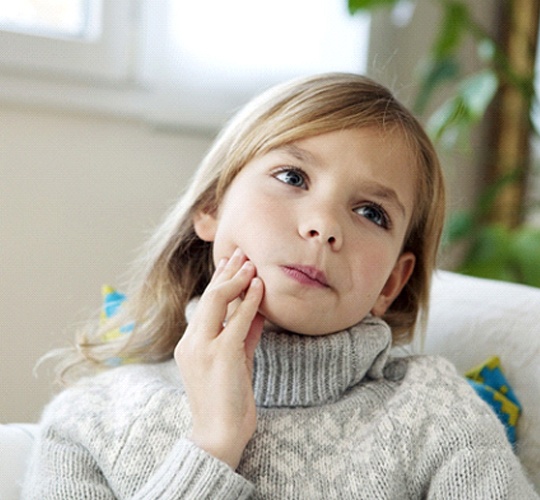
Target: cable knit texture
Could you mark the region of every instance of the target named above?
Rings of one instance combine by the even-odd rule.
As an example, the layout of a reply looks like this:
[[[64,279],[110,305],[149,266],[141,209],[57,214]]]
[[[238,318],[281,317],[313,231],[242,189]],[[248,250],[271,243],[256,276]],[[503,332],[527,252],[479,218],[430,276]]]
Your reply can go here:
[[[46,409],[42,421],[42,433],[33,454],[23,493],[25,499],[108,499],[119,498],[146,499],[398,499],[529,499],[538,498],[524,475],[496,417],[446,361],[435,357],[388,358],[392,339],[387,324],[372,316],[347,331],[320,337],[301,336],[267,329],[255,354],[254,388],[258,410],[258,428],[246,449],[236,472],[186,439],[191,423],[188,405],[174,360],[156,365],[126,365],[82,381],[56,397]],[[208,387],[208,397],[212,398],[212,387]]]

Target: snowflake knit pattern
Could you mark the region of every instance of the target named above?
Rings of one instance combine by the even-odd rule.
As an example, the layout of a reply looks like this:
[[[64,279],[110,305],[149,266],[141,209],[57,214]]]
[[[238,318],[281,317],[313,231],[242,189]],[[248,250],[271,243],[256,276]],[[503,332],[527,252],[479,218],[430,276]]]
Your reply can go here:
[[[446,499],[539,499],[525,476],[497,418],[448,362],[436,357],[389,358],[391,335],[388,325],[371,316],[357,326],[331,335],[314,338],[266,329],[255,354],[254,389],[258,410],[258,425],[236,472],[188,441],[191,419],[179,372],[173,360],[159,364],[122,366],[82,381],[58,395],[46,409],[42,419],[42,432],[32,458],[23,493],[24,499],[244,499]],[[208,397],[212,399],[212,387],[208,387]]]

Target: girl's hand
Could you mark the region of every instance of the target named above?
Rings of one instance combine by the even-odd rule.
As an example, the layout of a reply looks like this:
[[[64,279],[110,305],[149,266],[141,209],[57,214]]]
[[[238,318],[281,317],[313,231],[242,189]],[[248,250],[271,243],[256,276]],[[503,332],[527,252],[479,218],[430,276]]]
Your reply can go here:
[[[201,448],[236,469],[246,446],[256,429],[256,409],[253,392],[252,381],[254,351],[260,339],[264,319],[257,311],[263,296],[263,283],[257,276],[254,266],[238,248],[230,259],[220,262],[211,281],[199,301],[196,311],[175,351],[175,360],[181,372],[194,423],[190,439]],[[238,299],[241,303],[227,319],[229,304]]]

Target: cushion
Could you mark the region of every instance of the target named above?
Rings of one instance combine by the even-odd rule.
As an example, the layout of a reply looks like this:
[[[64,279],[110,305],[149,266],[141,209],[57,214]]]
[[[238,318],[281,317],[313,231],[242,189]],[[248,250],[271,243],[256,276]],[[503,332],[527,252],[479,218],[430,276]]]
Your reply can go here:
[[[480,366],[468,371],[465,375],[469,383],[480,397],[491,407],[505,427],[507,436],[514,449],[517,445],[516,436],[516,430],[521,412],[522,408],[520,403],[504,373],[498,356],[493,356]]]
[[[120,292],[110,285],[103,285],[101,290],[102,294],[102,305],[100,313],[100,324],[102,325],[119,312],[122,305],[126,299],[126,295]],[[103,336],[103,340],[108,341],[116,339],[132,332],[134,327],[133,322],[108,331]],[[107,360],[107,364],[111,366],[118,366],[130,362],[134,362],[135,360],[122,357],[115,357]]]
[[[38,428],[37,424],[10,424],[0,425],[0,499],[5,500],[19,500],[21,485],[24,478],[24,474],[30,453]]]

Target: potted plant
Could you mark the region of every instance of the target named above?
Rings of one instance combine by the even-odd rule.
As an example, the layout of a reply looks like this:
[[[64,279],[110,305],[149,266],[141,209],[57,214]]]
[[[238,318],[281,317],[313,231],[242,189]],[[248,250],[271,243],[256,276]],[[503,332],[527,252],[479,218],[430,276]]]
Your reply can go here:
[[[419,61],[422,65],[414,109],[421,116],[425,116],[428,106],[440,90],[451,88],[452,96],[426,118],[426,127],[433,140],[442,147],[452,148],[459,137],[470,134],[472,128],[482,120],[489,120],[492,125],[486,158],[486,182],[472,210],[458,211],[451,214],[446,226],[444,247],[464,246],[465,250],[457,271],[467,274],[540,286],[540,229],[527,222],[528,202],[526,191],[531,171],[531,139],[538,134],[531,117],[531,112],[538,103],[535,91],[535,58],[540,18],[540,3],[536,0],[523,0],[503,1],[497,4],[504,29],[495,34],[490,33],[475,18],[469,4],[461,0],[430,0],[440,9],[441,23],[438,32],[430,42],[428,60]],[[417,0],[348,0],[349,11],[353,14],[359,11],[369,11],[379,8],[396,8],[406,3],[413,7]],[[471,41],[476,49],[479,69],[472,72],[465,71],[461,56],[464,44]]]

